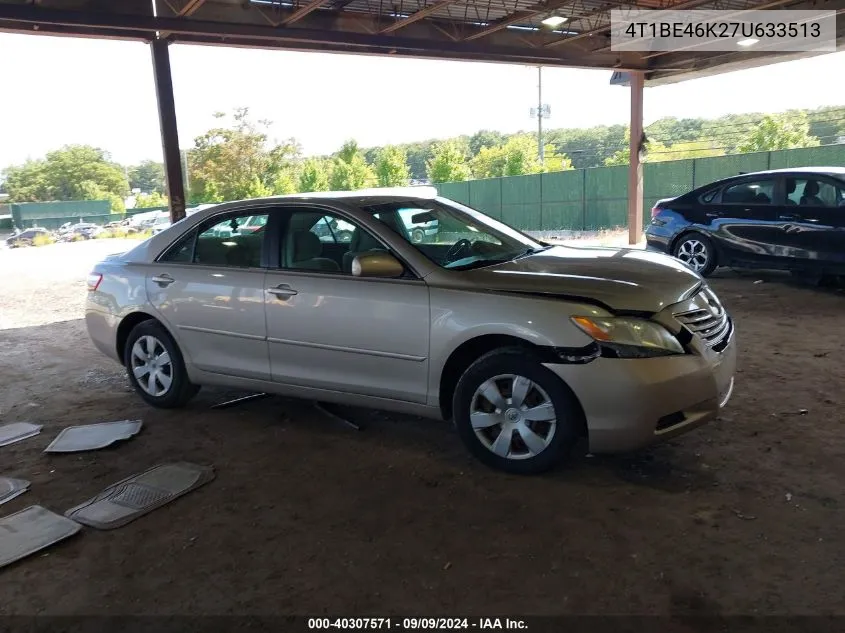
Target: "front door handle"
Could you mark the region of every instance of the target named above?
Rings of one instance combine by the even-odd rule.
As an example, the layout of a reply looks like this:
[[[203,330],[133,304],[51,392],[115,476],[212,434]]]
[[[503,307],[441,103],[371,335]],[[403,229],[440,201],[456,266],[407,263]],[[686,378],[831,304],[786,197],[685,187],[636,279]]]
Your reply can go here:
[[[268,293],[272,294],[278,298],[285,298],[297,295],[299,292],[293,289],[287,284],[281,284],[275,287],[266,289]]]
[[[780,221],[781,220],[788,221],[797,221],[800,219],[799,216],[792,214],[785,214],[779,216]]]
[[[165,287],[173,283],[176,280],[166,273],[165,273],[160,275],[152,277],[151,281],[157,284],[162,287]]]

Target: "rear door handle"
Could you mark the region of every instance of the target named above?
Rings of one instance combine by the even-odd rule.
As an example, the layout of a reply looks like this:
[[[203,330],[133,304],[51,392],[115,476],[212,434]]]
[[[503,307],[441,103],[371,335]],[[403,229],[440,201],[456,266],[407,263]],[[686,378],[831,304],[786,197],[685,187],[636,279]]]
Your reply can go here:
[[[294,290],[287,284],[281,284],[275,287],[266,289],[268,293],[272,294],[278,298],[285,298],[297,295],[298,291]]]
[[[788,221],[798,221],[800,220],[799,216],[792,214],[785,214],[779,216],[780,221],[781,220]]]
[[[151,281],[157,284],[162,287],[165,287],[173,283],[176,280],[166,273],[165,273],[160,275],[152,277]]]

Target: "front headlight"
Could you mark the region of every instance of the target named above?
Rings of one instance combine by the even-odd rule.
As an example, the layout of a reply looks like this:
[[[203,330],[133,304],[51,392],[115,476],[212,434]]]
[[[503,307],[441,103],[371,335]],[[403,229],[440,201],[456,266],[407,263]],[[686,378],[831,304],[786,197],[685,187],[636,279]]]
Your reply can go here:
[[[644,319],[633,317],[598,317],[574,316],[570,319],[580,329],[595,340],[605,349],[616,353],[619,358],[640,358],[685,353],[683,347],[675,336],[660,324]]]

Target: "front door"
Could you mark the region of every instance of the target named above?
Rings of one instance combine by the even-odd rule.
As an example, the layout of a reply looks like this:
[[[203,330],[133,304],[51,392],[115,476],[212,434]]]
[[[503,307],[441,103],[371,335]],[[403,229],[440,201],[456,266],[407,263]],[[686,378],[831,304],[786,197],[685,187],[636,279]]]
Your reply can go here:
[[[420,403],[426,402],[430,327],[429,292],[425,283],[411,275],[394,279],[359,278],[345,271],[344,256],[351,247],[350,241],[340,241],[337,234],[323,230],[325,224],[337,220],[338,225],[352,225],[354,231],[364,231],[356,223],[338,213],[302,208],[285,212],[280,243],[279,267],[268,271],[266,278],[266,302],[267,330],[272,380],[282,383]]]
[[[185,236],[149,267],[146,284],[149,299],[160,317],[175,335],[182,352],[196,368],[207,372],[249,378],[269,380],[270,372],[266,335],[264,299],[265,271],[262,267],[262,252],[266,238],[264,230],[240,231],[242,225],[251,217],[258,217],[241,212],[212,217]]]

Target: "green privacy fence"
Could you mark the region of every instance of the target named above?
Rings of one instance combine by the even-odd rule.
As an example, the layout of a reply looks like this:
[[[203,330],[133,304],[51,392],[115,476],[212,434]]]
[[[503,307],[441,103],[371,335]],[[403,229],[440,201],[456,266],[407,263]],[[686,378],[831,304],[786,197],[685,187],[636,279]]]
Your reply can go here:
[[[531,231],[590,231],[627,226],[627,165],[564,171],[543,174],[486,179],[436,185],[440,194],[473,207],[522,230]],[[653,163],[643,165],[644,223],[650,220],[649,210],[658,199],[677,196],[710,182],[745,172],[805,166],[845,166],[845,144],[818,147]]]

